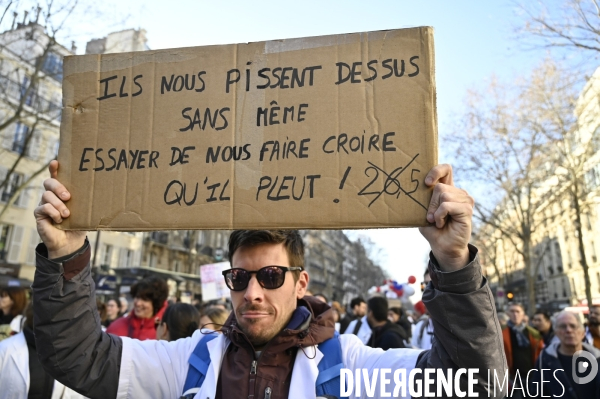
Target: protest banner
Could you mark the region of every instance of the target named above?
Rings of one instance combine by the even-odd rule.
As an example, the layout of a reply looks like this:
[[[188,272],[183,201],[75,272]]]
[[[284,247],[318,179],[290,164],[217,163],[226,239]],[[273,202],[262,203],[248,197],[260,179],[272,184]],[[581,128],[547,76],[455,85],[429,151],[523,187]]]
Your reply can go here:
[[[221,272],[231,267],[229,262],[221,262],[219,263],[202,265],[200,268],[200,280],[202,288],[202,300],[205,302],[216,299],[227,298],[230,296],[230,291],[225,282]]]
[[[275,228],[366,228],[426,225],[426,209],[432,192],[423,184],[427,172],[438,162],[435,91],[433,29],[428,27],[248,43],[115,54],[65,57],[63,91],[64,100],[59,155],[59,178],[72,193],[71,215],[60,228],[123,230]]]

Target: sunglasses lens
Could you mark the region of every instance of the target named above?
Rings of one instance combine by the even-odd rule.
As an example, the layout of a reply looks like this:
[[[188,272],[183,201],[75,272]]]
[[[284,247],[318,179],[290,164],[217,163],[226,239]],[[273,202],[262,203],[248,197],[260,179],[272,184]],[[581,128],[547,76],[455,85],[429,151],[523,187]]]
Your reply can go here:
[[[228,288],[234,291],[238,291],[243,290],[247,287],[250,276],[248,272],[242,269],[235,269],[227,273],[225,277]]]
[[[285,271],[277,267],[265,267],[260,270],[257,275],[257,279],[261,285],[263,287],[267,289],[275,289],[280,287],[283,285],[285,277]]]

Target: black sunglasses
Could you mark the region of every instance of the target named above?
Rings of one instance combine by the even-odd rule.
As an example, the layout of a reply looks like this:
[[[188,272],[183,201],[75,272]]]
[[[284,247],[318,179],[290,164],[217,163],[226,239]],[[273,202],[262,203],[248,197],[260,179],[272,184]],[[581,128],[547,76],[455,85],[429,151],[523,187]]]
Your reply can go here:
[[[266,266],[256,271],[250,271],[240,268],[234,268],[226,270],[222,272],[227,286],[231,291],[241,291],[246,289],[249,283],[252,274],[256,274],[257,280],[261,286],[266,289],[275,289],[279,288],[284,284],[286,272],[289,271],[299,271],[304,269],[301,267]]]

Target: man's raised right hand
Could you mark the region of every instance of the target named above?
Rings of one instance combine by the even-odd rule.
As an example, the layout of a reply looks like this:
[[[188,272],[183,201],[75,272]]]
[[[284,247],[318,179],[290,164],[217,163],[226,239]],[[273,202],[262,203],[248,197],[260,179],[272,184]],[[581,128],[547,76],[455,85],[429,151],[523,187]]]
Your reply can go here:
[[[71,214],[65,203],[72,197],[67,189],[56,179],[59,165],[58,161],[54,160],[49,164],[50,178],[44,181],[44,187],[46,191],[42,194],[42,199],[38,207],[34,211],[38,233],[48,250],[48,254],[50,259],[56,258],[70,254],[82,247],[85,241],[86,231],[65,231],[57,228],[53,223],[60,223]]]

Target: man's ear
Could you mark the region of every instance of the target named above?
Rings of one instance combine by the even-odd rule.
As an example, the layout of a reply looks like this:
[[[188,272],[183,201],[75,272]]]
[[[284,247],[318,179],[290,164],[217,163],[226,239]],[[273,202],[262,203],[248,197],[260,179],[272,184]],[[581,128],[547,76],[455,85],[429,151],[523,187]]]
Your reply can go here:
[[[296,293],[297,299],[303,298],[305,295],[309,282],[309,276],[307,272],[303,270],[304,271],[301,271],[297,282],[296,283]]]

